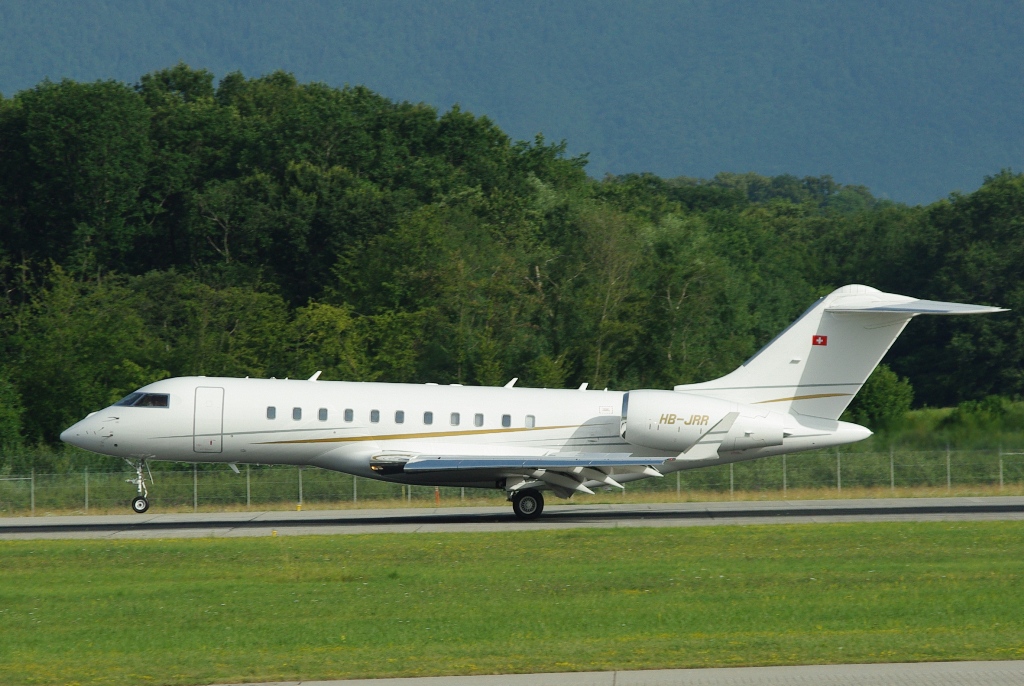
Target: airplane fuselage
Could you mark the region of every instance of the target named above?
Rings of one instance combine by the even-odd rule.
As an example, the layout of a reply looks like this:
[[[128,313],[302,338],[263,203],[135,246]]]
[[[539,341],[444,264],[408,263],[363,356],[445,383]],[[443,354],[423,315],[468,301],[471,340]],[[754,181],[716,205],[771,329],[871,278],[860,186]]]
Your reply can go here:
[[[652,449],[630,443],[621,436],[623,392],[420,384],[404,384],[209,377],[181,377],[152,383],[138,392],[167,399],[156,405],[112,406],[92,414],[64,432],[61,439],[95,452],[135,460],[139,459],[213,463],[309,465],[382,480],[425,485],[458,485],[500,488],[493,475],[466,471],[440,474],[381,471],[378,465],[425,453],[452,456],[536,456],[573,453],[629,453],[636,457],[650,457],[652,464],[670,460],[661,471],[709,465],[708,459],[674,461],[680,451]],[[850,442],[864,438],[868,432],[840,422],[804,427],[786,415],[791,431],[785,445],[745,451],[729,456],[716,455],[713,461],[727,462]],[[619,482],[647,477],[639,467],[625,466],[612,470]],[[698,409],[703,399],[695,397]]]

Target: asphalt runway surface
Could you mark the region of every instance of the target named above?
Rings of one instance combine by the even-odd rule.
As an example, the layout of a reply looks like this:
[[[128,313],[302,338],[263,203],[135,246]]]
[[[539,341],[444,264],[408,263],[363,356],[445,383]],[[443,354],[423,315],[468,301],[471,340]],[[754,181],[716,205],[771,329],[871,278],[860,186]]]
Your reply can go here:
[[[332,681],[280,682],[258,686],[792,686],[1018,686],[1024,682],[1024,661],[979,662],[950,662],[764,667],[537,674]]]
[[[549,506],[538,520],[518,521],[507,507],[375,509],[165,514],[154,512],[139,515],[0,517],[0,539],[49,538],[141,538],[364,534],[387,533],[516,531],[579,528],[646,527],[893,521],[945,521],[1024,520],[1024,497],[870,499],[799,501],[765,501],[657,504],[578,504]]]

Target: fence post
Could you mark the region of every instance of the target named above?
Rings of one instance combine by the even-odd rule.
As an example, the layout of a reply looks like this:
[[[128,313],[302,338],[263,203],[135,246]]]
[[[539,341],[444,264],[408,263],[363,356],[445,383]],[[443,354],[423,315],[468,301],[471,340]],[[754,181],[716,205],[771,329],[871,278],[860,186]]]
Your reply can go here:
[[[84,471],[84,488],[85,492],[84,509],[85,513],[88,513],[89,505],[89,483],[88,468],[86,467]]]
[[[33,466],[31,471],[30,484],[30,504],[31,516],[35,516],[35,471]]]
[[[251,472],[251,466],[247,464],[246,467],[246,506],[247,510],[250,509],[251,503],[251,482],[250,478]]]
[[[787,496],[788,483],[787,480],[787,467],[786,456],[784,453],[782,457],[783,494],[784,500]]]
[[[303,468],[299,466],[298,471],[298,503],[300,510],[303,503],[303,481],[302,476],[303,472]]]
[[[676,471],[677,478],[676,479],[677,500],[681,499],[681,482],[680,471]]]
[[[197,512],[198,504],[198,493],[197,470],[197,463],[193,463],[193,508],[194,512]]]
[[[358,503],[357,488],[357,477],[353,474],[353,482],[352,486],[353,496],[353,503]]]
[[[841,455],[839,450],[837,447],[836,451],[837,469],[837,490],[840,494],[842,486],[841,481]]]
[[[951,479],[950,456],[950,448],[948,443],[946,449],[946,465],[947,487],[947,492],[951,491]]]
[[[729,463],[730,477],[730,499],[733,499],[734,495],[734,463]]]
[[[890,446],[889,456],[890,458],[890,479],[891,491],[895,492],[894,465],[894,450],[892,446]]]
[[[1000,444],[998,451],[999,471],[999,488],[1001,492],[1004,486],[1003,467],[1003,452]]]
[[[407,502],[411,504],[412,496],[412,485],[408,485],[407,488]]]
[[[460,500],[464,501],[465,499],[465,487],[461,487],[460,492]]]

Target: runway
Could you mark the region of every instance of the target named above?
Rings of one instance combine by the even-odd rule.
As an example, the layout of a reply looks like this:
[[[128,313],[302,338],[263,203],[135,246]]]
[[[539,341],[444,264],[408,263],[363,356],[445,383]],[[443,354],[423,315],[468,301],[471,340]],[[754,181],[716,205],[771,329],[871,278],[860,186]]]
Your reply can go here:
[[[485,532],[547,530],[577,528],[656,527],[854,522],[1024,520],[1024,497],[1010,497],[886,499],[639,504],[587,504],[549,505],[540,519],[520,522],[507,507],[490,507],[330,510],[293,512],[270,511],[217,513],[34,517],[0,517],[0,539],[137,538],[206,537],[451,532]]]
[[[314,681],[265,683],[258,686],[794,686],[1014,686],[1024,683],[1024,661],[979,662],[948,662],[760,667],[561,673],[333,681]]]

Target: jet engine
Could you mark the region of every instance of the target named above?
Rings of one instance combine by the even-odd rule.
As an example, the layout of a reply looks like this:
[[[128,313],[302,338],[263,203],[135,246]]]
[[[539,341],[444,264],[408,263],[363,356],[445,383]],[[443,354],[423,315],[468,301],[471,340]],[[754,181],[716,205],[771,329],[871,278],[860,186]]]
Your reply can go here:
[[[721,436],[720,452],[745,450],[770,446],[777,446],[783,444],[785,416],[757,406],[744,405],[718,399],[673,391],[640,390],[627,392],[623,398],[620,434],[629,443],[649,448],[679,453],[687,450],[713,430]]]

